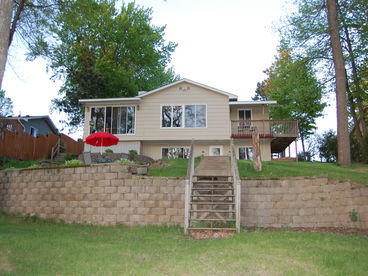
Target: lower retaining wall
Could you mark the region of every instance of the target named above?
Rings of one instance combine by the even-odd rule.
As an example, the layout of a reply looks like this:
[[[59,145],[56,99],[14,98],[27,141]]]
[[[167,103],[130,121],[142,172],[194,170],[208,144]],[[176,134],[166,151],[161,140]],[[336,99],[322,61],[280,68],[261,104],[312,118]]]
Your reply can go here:
[[[61,220],[70,223],[84,223],[100,225],[112,225],[119,223],[130,225],[164,224],[171,225],[183,225],[184,219],[184,194],[185,178],[177,178],[142,177],[130,174],[128,165],[112,164],[103,164],[88,167],[0,171],[0,210],[8,213],[12,213],[36,215],[42,218],[49,218]],[[253,227],[347,227],[368,229],[368,186],[354,185],[348,181],[331,180],[326,177],[305,177],[301,178],[269,179],[242,179],[242,185],[241,222],[243,226]]]
[[[368,187],[354,184],[349,181],[342,181],[329,179],[326,177],[305,177],[301,178],[269,179],[242,179],[242,191],[241,220],[242,224],[251,227],[346,227],[368,229]]]
[[[89,167],[11,171],[7,172],[0,172],[0,209],[8,213],[30,214],[45,218],[59,219],[69,223],[75,222],[102,225],[112,225],[119,223],[130,225],[162,224],[175,225],[183,223],[184,211],[184,179],[172,178],[137,177],[129,172],[129,167],[125,165],[114,164],[112,165],[93,165]]]

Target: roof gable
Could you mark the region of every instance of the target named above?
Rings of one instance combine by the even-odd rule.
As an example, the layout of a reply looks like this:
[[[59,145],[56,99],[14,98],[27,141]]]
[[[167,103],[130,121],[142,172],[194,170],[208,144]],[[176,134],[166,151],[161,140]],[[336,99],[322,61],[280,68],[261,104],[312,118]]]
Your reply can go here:
[[[236,99],[239,97],[236,95],[208,86],[185,78],[167,85],[153,90],[147,92],[137,97],[141,98],[156,93],[163,90],[174,86],[180,84],[184,83],[188,83],[193,85],[201,87],[206,89],[229,97],[229,99]]]

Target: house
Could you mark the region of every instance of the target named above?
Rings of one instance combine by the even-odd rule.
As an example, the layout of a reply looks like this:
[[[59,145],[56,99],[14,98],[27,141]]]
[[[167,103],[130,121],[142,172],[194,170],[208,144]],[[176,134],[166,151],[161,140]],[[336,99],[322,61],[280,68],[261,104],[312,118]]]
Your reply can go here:
[[[252,134],[258,132],[260,136],[261,160],[271,160],[272,153],[281,153],[297,138],[297,121],[281,121],[269,120],[268,106],[277,103],[273,101],[239,101],[236,95],[187,79],[183,79],[171,84],[146,92],[139,92],[136,97],[125,98],[81,99],[80,101],[85,107],[84,139],[93,132],[104,131],[114,134],[120,138],[119,144],[110,148],[115,152],[127,152],[132,149],[138,152],[156,159],[167,157],[187,157],[192,139],[196,142],[195,155],[228,155],[230,139],[234,139],[238,159],[252,159]],[[98,152],[99,149],[85,144],[85,151]]]
[[[25,132],[36,138],[38,134],[48,135],[46,134],[50,133],[57,135],[60,133],[48,115],[38,116],[32,116],[26,115],[28,116],[22,116],[12,117],[12,116],[0,118],[0,124],[2,125],[2,129],[4,129],[15,132]]]

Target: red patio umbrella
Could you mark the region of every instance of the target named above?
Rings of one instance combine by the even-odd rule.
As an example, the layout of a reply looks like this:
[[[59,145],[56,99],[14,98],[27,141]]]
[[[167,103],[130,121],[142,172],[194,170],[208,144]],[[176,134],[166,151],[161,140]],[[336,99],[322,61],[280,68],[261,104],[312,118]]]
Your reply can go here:
[[[97,132],[90,135],[86,138],[86,143],[93,146],[98,146],[102,147],[102,146],[106,147],[118,144],[119,140],[119,138],[109,133],[105,132]],[[101,147],[101,151],[102,153],[102,149]]]

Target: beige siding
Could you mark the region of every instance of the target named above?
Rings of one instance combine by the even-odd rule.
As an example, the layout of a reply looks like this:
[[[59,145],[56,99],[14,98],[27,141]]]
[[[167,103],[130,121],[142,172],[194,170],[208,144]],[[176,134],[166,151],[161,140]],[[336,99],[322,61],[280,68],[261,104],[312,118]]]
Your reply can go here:
[[[143,140],[189,140],[193,138],[197,140],[205,140],[209,138],[226,139],[230,139],[230,125],[228,97],[194,85],[185,85],[185,88],[190,87],[187,91],[179,90],[180,85],[178,85],[142,98],[142,100],[137,118],[137,138]],[[161,128],[161,106],[172,104],[203,104],[207,105],[207,128]]]
[[[116,145],[108,147],[97,147],[86,144],[84,146],[84,151],[87,152],[96,153],[105,152],[106,149],[111,149],[115,153],[129,153],[129,150],[136,150],[138,154],[141,154],[141,145],[140,141],[133,141],[123,142],[121,141]]]
[[[230,107],[230,116],[231,120],[238,120],[238,110],[241,109],[251,110],[252,120],[267,120],[269,119],[268,106],[266,105],[234,105]]]
[[[228,96],[223,95],[204,88],[189,84],[184,86],[191,89],[185,91],[178,89],[183,85],[177,85],[152,94],[142,98],[136,109],[136,131],[135,135],[116,135],[121,139],[126,141],[139,140],[145,141],[146,140],[189,140],[193,138],[197,140],[205,140],[209,138],[215,138],[220,140],[225,139],[230,139],[231,132],[230,131],[229,100]],[[172,104],[203,104],[207,106],[207,127],[203,128],[161,128],[161,106]],[[85,114],[84,137],[89,136],[89,124],[91,107],[106,105],[86,105]],[[122,106],[118,104],[108,106]]]
[[[260,141],[261,157],[262,161],[270,161],[271,159],[271,143],[270,139],[260,139]],[[238,154],[238,148],[241,147],[252,147],[252,139],[240,139],[238,140],[234,140],[234,144],[237,156],[237,158],[239,157]]]
[[[159,143],[143,142],[142,145],[142,154],[149,156],[154,159],[158,159],[162,158],[162,147],[190,147],[190,142],[171,142]],[[229,151],[230,149],[229,145],[229,141],[215,141],[217,142],[206,141],[206,143],[199,144],[195,146],[195,156],[199,156],[202,155],[206,156],[210,155],[209,150],[211,146],[222,146],[223,150],[223,155],[229,155]],[[271,161],[271,154],[270,143],[269,139],[261,139],[261,155],[262,161]],[[235,140],[234,144],[237,157],[238,159],[238,147],[252,147],[252,140],[250,139],[242,140]]]

